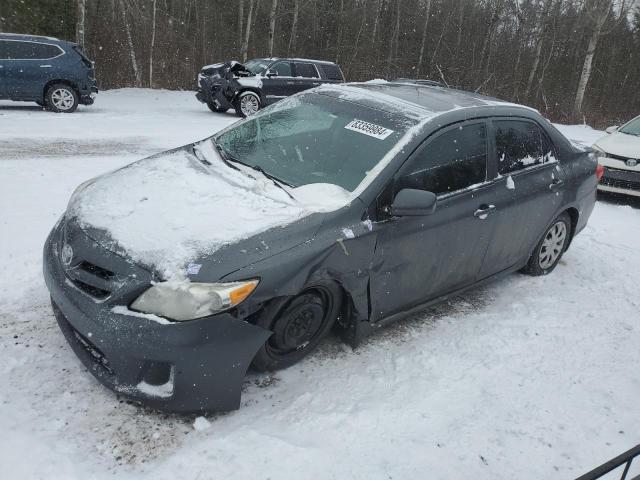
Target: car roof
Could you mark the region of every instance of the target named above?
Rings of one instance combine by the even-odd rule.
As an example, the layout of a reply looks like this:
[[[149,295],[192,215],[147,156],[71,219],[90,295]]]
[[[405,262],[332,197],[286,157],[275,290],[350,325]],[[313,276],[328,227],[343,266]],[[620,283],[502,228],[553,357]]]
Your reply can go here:
[[[299,58],[270,57],[272,58],[257,58],[253,60],[255,60],[267,62],[282,61],[307,62],[312,63],[331,65],[338,65],[335,63],[330,61],[313,59]]]
[[[499,115],[502,107],[507,107],[511,112],[515,108],[527,112],[539,113],[534,109],[526,106],[505,101],[476,93],[441,86],[427,85],[411,81],[401,82],[375,81],[364,83],[329,84],[317,88],[320,92],[364,105],[395,113],[400,111],[404,114],[418,119],[437,116],[457,110],[490,108],[493,114]]]
[[[0,33],[0,39],[5,40],[16,40],[36,42],[44,42],[67,43],[57,38],[53,37],[36,35],[21,34],[11,33]]]

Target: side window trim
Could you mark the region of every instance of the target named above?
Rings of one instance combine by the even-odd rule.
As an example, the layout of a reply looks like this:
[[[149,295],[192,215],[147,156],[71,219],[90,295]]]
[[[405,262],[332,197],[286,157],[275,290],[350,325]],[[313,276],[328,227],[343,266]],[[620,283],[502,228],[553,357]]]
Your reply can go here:
[[[492,146],[492,151],[489,163],[494,164],[496,177],[493,180],[509,176],[515,176],[551,166],[560,165],[557,155],[558,150],[545,129],[535,120],[527,117],[513,116],[508,117],[489,117],[488,122],[490,129],[486,130],[491,132],[490,142]],[[532,124],[539,128],[541,135],[545,138],[552,149],[554,159],[555,160],[533,165],[499,176],[496,138],[494,121],[510,121],[508,120],[527,122]]]
[[[443,134],[457,128],[481,124],[485,126],[485,130],[487,137],[485,142],[487,159],[485,177],[484,182],[453,191],[436,195],[439,200],[449,198],[469,191],[476,188],[481,188],[497,180],[497,178],[490,178],[490,156],[492,151],[491,142],[489,138],[490,131],[488,118],[480,118],[465,120],[453,123],[442,127],[431,134],[426,138],[416,147],[414,151],[409,154],[403,163],[396,172],[392,180],[394,183],[405,174],[407,166],[416,155],[431,142],[435,140]]]
[[[41,61],[52,60],[58,58],[62,56],[66,53],[60,46],[55,44],[43,42],[38,42],[26,40],[2,39],[3,42],[9,42],[30,43],[38,45],[46,45],[54,47],[58,49],[60,53],[56,56],[45,58],[28,58],[24,59],[10,58],[0,58],[0,60],[9,61]]]

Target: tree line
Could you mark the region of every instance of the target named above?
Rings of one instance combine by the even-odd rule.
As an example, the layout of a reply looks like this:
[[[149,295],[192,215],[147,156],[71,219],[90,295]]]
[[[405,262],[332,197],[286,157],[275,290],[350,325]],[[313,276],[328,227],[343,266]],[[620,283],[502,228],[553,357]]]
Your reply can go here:
[[[640,7],[635,0],[53,0],[3,0],[0,4],[0,31],[54,35],[80,43],[95,62],[99,84],[102,89],[131,86],[176,89],[194,89],[199,67],[212,62],[268,56],[294,56],[331,60],[340,64],[348,81],[358,81],[379,78],[429,78],[452,87],[475,91],[535,107],[553,121],[585,121],[598,125],[620,122],[640,114]]]

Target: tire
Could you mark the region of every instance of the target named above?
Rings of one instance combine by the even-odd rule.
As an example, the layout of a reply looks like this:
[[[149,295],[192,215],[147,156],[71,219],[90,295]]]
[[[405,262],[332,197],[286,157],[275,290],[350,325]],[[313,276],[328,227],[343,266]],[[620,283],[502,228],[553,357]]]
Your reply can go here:
[[[239,94],[235,99],[233,103],[236,114],[242,118],[255,114],[261,107],[260,103],[260,99],[258,95],[254,92],[250,91],[246,91]]]
[[[340,288],[334,284],[308,286],[299,294],[288,301],[273,315],[269,315],[268,311],[257,320],[256,325],[274,332],[257,353],[252,364],[254,369],[260,371],[272,371],[286,368],[296,363],[315,350],[331,329],[340,312],[342,304],[342,293]]]
[[[228,108],[226,108],[219,106],[214,102],[207,102],[207,105],[209,109],[213,112],[218,113],[223,113],[227,112]]]
[[[535,276],[545,275],[552,272],[556,267],[567,248],[572,234],[572,230],[571,219],[567,213],[563,212],[552,223],[536,247],[527,264],[522,271],[530,275]]]
[[[50,110],[57,113],[72,113],[77,109],[79,102],[79,97],[75,89],[66,84],[58,83],[51,86],[46,92],[45,99],[46,107]]]

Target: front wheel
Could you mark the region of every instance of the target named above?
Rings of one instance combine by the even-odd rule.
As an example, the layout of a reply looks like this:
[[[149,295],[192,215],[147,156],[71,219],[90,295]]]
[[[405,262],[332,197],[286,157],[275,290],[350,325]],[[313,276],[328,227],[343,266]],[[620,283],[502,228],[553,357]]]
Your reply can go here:
[[[559,262],[564,252],[568,246],[572,231],[571,220],[568,214],[564,212],[554,220],[552,224],[547,230],[535,249],[527,264],[523,270],[523,272],[534,276],[545,275],[553,271]]]
[[[257,325],[272,331],[272,335],[254,357],[253,366],[257,371],[272,371],[288,367],[296,363],[309,354],[317,347],[330,330],[339,314],[342,303],[342,293],[339,287],[334,284],[310,286],[286,303],[274,316],[264,315],[256,322]]]
[[[250,91],[245,91],[238,95],[234,101],[234,107],[237,115],[243,118],[250,116],[256,113],[260,108],[260,100],[259,96],[255,93]]]
[[[77,109],[79,102],[79,97],[75,89],[65,84],[53,84],[47,91],[45,98],[47,108],[56,113],[72,113]]]

